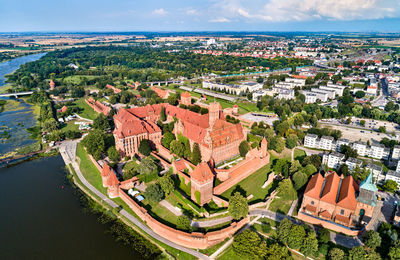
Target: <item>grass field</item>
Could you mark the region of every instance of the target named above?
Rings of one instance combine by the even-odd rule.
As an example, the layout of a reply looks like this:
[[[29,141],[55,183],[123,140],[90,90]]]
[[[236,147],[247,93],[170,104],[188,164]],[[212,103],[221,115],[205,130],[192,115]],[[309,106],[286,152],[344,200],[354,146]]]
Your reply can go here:
[[[227,250],[221,255],[218,258],[217,256],[217,260],[241,260],[246,259],[242,257],[237,255],[236,254],[233,249],[232,246],[229,246]]]
[[[82,98],[75,101],[74,100],[75,105],[83,109],[82,111],[78,113],[81,116],[88,119],[94,120],[98,115],[96,111],[87,104],[84,98]]]
[[[294,158],[295,160],[299,160],[301,163],[304,158],[305,156],[306,158],[306,152],[302,150],[298,149],[295,148],[294,153]]]
[[[243,190],[246,192],[246,196],[253,195],[253,198],[249,200],[249,203],[264,200],[269,193],[272,192],[271,187],[273,186],[269,186],[264,189],[261,187],[268,178],[268,175],[271,171],[270,167],[271,163],[270,164],[263,166],[248,177],[243,180],[236,185],[225,191],[225,192],[220,195],[228,201],[231,195],[234,190]],[[272,162],[272,157],[271,160]]]
[[[65,132],[69,130],[78,131],[79,131],[79,127],[76,123],[75,125],[75,121],[70,121],[68,122],[63,124],[63,128],[62,126],[61,131]]]
[[[275,198],[271,203],[269,207],[269,210],[286,215],[288,212],[292,203],[292,200],[286,200],[282,198]]]
[[[78,142],[76,153],[77,156],[80,160],[80,169],[85,179],[97,189],[101,192],[106,195],[107,193],[107,189],[103,187],[102,182],[101,176],[99,171],[92,162],[89,158],[89,157],[82,144]]]
[[[71,75],[73,76],[68,76],[64,78],[64,83],[67,84],[80,85],[84,82],[83,81],[85,78],[89,80],[97,77],[99,76],[91,75]]]

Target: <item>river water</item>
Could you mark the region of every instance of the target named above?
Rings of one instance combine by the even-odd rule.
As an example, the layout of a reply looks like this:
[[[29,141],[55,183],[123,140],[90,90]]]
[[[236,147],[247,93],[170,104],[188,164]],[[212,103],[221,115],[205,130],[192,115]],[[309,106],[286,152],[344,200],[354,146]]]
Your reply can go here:
[[[27,162],[8,168],[0,168],[0,259],[126,259],[142,259],[139,255],[114,240],[111,234],[107,233],[107,227],[99,222],[96,216],[89,213],[84,213],[79,197],[66,179],[65,165],[60,155]],[[36,124],[31,106],[21,101],[20,109],[12,111],[6,111],[0,114],[0,126],[7,127],[12,130],[10,139],[0,145],[0,155],[5,152],[13,150],[17,147],[33,142],[29,138],[26,128]],[[0,64],[0,87],[4,82],[4,75],[16,70],[21,64],[38,59],[44,54],[22,57]]]

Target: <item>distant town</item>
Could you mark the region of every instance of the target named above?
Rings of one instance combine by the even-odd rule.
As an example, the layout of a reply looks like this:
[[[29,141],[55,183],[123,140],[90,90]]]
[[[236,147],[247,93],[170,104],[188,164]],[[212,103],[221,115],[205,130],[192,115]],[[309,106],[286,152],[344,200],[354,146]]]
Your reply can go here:
[[[0,155],[0,163],[6,167],[31,158],[60,154],[67,168],[72,184],[109,216],[127,229],[136,242],[126,243],[146,258],[205,259],[400,259],[400,253],[400,190],[400,35],[328,33],[220,33],[140,33],[0,34],[0,60],[5,61],[45,53],[40,58],[24,64],[6,77],[6,83],[0,87],[1,113],[12,112],[17,102],[27,102],[36,113],[37,125],[27,129],[34,142]],[[13,137],[13,131],[5,127],[0,132],[3,141]]]

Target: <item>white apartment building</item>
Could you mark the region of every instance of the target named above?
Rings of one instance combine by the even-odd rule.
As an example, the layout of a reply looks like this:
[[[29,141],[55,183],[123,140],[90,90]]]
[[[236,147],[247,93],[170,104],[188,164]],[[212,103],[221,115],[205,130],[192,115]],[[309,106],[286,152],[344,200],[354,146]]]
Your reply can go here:
[[[301,93],[305,95],[305,96],[313,94],[314,95],[315,95],[316,100],[320,100],[322,102],[326,102],[328,99],[328,94],[326,93],[317,92],[305,90],[302,90]]]
[[[313,134],[307,134],[304,139],[304,145],[305,147],[314,148],[318,148],[319,144],[319,140],[317,135]]]
[[[366,156],[367,154],[367,144],[364,142],[358,141],[353,143],[353,148],[358,152],[356,153],[360,156]]]
[[[380,166],[374,164],[368,163],[365,168],[365,169],[371,173],[372,173],[375,183],[379,183],[385,180],[385,175],[383,173],[383,168]]]
[[[334,99],[336,96],[336,92],[331,90],[325,90],[317,88],[312,88],[311,91],[316,93],[327,94],[328,99]]]
[[[391,158],[394,160],[399,160],[400,158],[400,147],[399,145],[395,145],[393,149]]]
[[[293,83],[285,82],[278,82],[274,84],[274,87],[281,88],[292,89],[297,86]]]
[[[349,157],[346,161],[345,163],[348,167],[350,171],[353,171],[357,166],[360,167],[361,167],[363,162],[361,160],[351,157]]]
[[[335,91],[338,96],[343,96],[343,92],[346,87],[341,85],[331,84],[328,83],[327,86],[321,86],[319,87],[320,89],[329,90]]]
[[[389,170],[386,175],[385,180],[386,181],[391,180],[395,181],[398,185],[399,188],[400,186],[400,172],[392,171],[394,170]]]
[[[285,77],[285,82],[292,83],[296,85],[294,86],[305,86],[305,84],[306,80],[304,79],[300,79],[287,77],[286,79]]]
[[[400,160],[397,165],[396,172],[400,172]]]
[[[379,159],[387,159],[389,155],[390,151],[387,147],[386,149],[385,146],[381,144],[373,144],[369,147],[367,155],[372,158]]]
[[[351,147],[351,144],[349,140],[344,138],[340,138],[342,139],[338,139],[336,143],[336,150],[339,152],[341,152],[341,147],[342,145],[346,145]]]
[[[334,138],[331,136],[322,136],[319,143],[319,149],[328,150],[332,150],[334,147]]]
[[[280,88],[279,90],[278,99],[283,99],[287,100],[294,99],[295,97],[295,93],[293,89],[288,89]]]
[[[339,169],[340,165],[343,164],[344,159],[345,157],[345,155],[340,153],[334,152],[333,152],[329,154],[326,153],[324,154],[322,159],[322,163],[327,165],[330,168]]]
[[[253,94],[253,92],[261,90],[263,88],[263,84],[262,83],[252,82],[243,82],[239,85],[246,91],[247,90],[248,92],[252,92]]]
[[[315,93],[307,92],[305,92],[301,93],[305,95],[305,103],[307,104],[316,103],[317,99],[317,95]]]
[[[259,90],[252,93],[252,97],[253,101],[258,101],[259,99],[260,98],[264,96],[269,95],[269,93],[272,91],[265,90],[261,89],[263,90]]]

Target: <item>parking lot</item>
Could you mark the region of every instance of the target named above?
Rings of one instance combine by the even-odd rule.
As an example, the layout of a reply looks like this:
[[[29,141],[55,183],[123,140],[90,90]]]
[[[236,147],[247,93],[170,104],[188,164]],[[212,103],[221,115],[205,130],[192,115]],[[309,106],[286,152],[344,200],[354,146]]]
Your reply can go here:
[[[399,132],[396,128],[398,126],[396,123],[392,123],[384,121],[375,120],[369,119],[365,119],[365,128],[358,122],[362,119],[353,118],[351,124],[345,124],[340,121],[336,119],[328,119],[320,120],[321,127],[327,127],[333,129],[342,131],[342,137],[350,140],[351,141],[356,141],[360,140],[365,142],[369,140],[372,142],[375,141],[379,141],[385,137],[391,139],[395,138],[390,133],[394,131]],[[380,126],[385,126],[387,130],[387,133],[380,133],[376,131]]]

